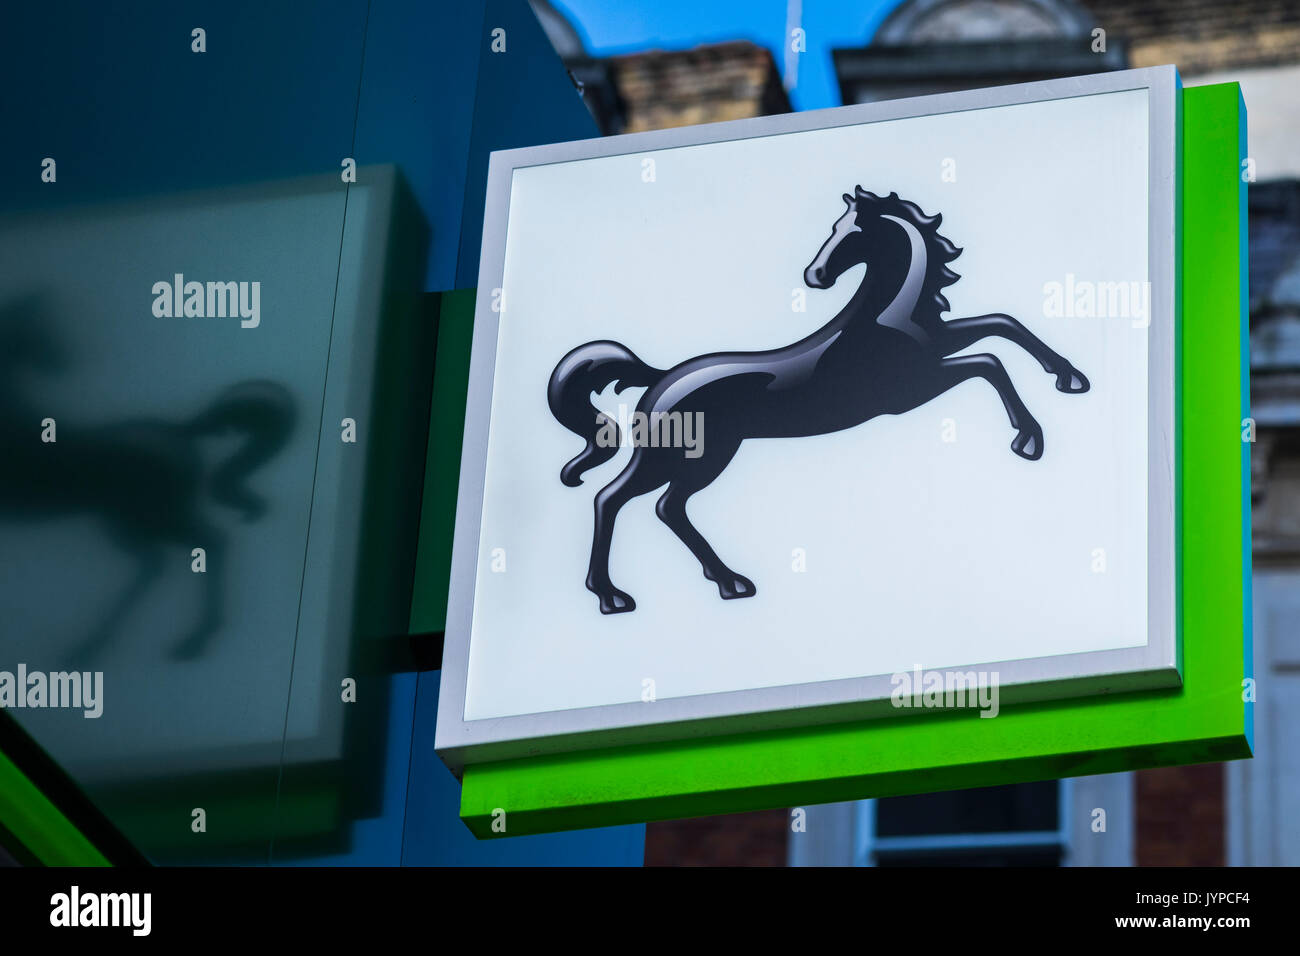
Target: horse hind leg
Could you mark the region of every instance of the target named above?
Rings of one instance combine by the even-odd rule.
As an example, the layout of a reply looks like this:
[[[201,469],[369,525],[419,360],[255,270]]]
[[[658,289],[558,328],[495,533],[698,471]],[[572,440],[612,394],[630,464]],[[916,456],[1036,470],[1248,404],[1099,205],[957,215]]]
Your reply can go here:
[[[82,669],[96,661],[117,635],[120,627],[136,604],[152,585],[163,568],[163,554],[159,548],[151,544],[143,544],[134,549],[138,563],[136,576],[107,611],[101,615],[94,631],[72,651],[68,658],[71,668]]]
[[[699,488],[686,485],[680,482],[672,482],[656,504],[656,514],[690,550],[700,562],[705,577],[717,584],[721,598],[727,600],[755,596],[756,588],[750,579],[735,572],[725,565],[703,536],[690,521],[686,512],[686,502]]]
[[[625,613],[635,610],[637,604],[630,595],[614,586],[609,576],[609,557],[615,523],[619,510],[630,500],[663,484],[666,478],[655,478],[642,451],[638,447],[624,470],[595,496],[593,541],[586,585],[598,598],[601,614]]]
[[[220,630],[223,619],[223,605],[227,550],[222,532],[210,527],[196,535],[196,540],[205,541],[205,572],[198,576],[201,580],[200,617],[189,634],[171,647],[171,658],[178,660],[193,660],[202,656],[213,636]]]
[[[1004,405],[1011,425],[1017,429],[1017,434],[1011,445],[1013,452],[1028,460],[1036,460],[1042,457],[1044,446],[1042,428],[1023,403],[1000,360],[991,354],[984,353],[974,355],[943,359],[939,364],[941,369],[949,378],[946,388],[950,388],[972,377],[982,377],[995,388]]]

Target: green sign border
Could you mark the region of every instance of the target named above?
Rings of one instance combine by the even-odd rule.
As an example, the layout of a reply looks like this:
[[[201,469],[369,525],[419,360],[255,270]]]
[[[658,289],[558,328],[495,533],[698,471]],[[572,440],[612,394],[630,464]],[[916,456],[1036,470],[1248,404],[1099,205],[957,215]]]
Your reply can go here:
[[[4,754],[0,752],[0,819],[3,823],[0,833],[0,843],[22,862],[50,865],[109,866],[107,859],[75,824]]]
[[[0,711],[0,846],[21,865],[72,866],[148,865],[146,861],[75,784],[5,709]]]
[[[1252,705],[1244,701],[1243,679],[1251,676],[1250,638],[1249,445],[1242,440],[1243,419],[1249,415],[1245,186],[1240,172],[1245,153],[1245,110],[1237,83],[1184,90],[1179,148],[1179,326],[1177,332],[1177,487],[1179,623],[1184,672],[1183,688],[1019,705],[988,721],[971,711],[936,712],[905,717],[524,758],[469,766],[463,775],[461,817],[476,837],[489,838],[1038,780],[1160,766],[1250,757],[1253,743]],[[422,557],[418,585],[434,613],[446,605],[431,596],[446,592],[441,541],[438,561]],[[462,291],[445,296],[444,317],[465,328],[472,323],[473,293]],[[456,495],[444,478],[426,492],[442,503]],[[450,454],[455,438],[440,432],[438,446]]]

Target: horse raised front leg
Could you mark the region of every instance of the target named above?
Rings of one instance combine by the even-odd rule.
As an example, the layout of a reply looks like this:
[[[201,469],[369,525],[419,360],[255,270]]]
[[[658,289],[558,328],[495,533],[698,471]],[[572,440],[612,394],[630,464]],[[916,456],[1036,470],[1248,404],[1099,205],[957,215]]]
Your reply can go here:
[[[1017,429],[1017,434],[1011,445],[1012,450],[1018,455],[1029,460],[1036,460],[1042,456],[1044,443],[1041,427],[1025,406],[1015,389],[1001,362],[996,356],[986,353],[973,355],[942,359],[939,364],[950,380],[948,389],[972,377],[981,377],[993,385],[1002,400],[1012,426]]]
[[[685,507],[687,500],[697,489],[673,483],[656,503],[656,513],[690,550],[700,562],[705,577],[718,585],[720,596],[725,600],[755,596],[756,589],[752,581],[727,567],[702,535],[689,520]]]
[[[1056,376],[1056,389],[1068,393],[1083,393],[1090,389],[1088,379],[1066,359],[1051,349],[1016,319],[1004,314],[988,314],[979,316],[956,319],[944,323],[944,335],[940,342],[943,355],[950,355],[986,337],[995,336],[1007,339],[1022,347],[1040,363],[1045,371]]]

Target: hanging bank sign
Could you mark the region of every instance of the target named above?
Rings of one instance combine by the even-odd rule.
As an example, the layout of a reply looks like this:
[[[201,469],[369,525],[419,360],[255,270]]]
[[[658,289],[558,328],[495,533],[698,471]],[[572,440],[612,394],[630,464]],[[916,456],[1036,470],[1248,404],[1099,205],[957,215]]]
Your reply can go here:
[[[893,773],[895,791],[965,785],[1054,775],[1071,748],[1116,753],[1100,770],[1132,765],[1139,746],[1170,745],[1167,762],[1195,758],[1203,726],[1166,740],[1108,739],[1093,722],[1137,702],[1167,715],[1199,698],[1188,681],[1206,642],[1231,651],[1217,742],[1248,735],[1241,691],[1248,556],[1243,548],[1245,373],[1243,354],[1239,98],[1185,96],[1172,66],[495,153],[491,159],[437,732],[438,752],[465,780],[463,816],[487,836],[488,803],[519,820],[512,832],[883,793],[873,782]],[[909,735],[968,749],[965,764],[1005,767],[941,781],[943,761],[900,758]],[[1219,575],[1218,632],[1199,636],[1184,591],[1201,574]],[[1193,150],[1216,148],[1223,158],[1197,196],[1187,196]],[[1232,476],[1204,500],[1187,496],[1193,465]],[[834,738],[858,752],[794,770]],[[1079,742],[1051,736],[1049,726],[1085,728]],[[824,786],[847,775],[861,782],[842,794]],[[636,782],[651,762],[670,779]],[[1206,234],[1184,238],[1200,214]]]

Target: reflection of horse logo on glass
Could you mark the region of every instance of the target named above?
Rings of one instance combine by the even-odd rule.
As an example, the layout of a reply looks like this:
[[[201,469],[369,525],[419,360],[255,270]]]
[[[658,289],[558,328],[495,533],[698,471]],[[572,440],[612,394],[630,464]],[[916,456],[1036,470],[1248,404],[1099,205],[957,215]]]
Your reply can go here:
[[[619,342],[597,341],[581,345],[562,358],[549,378],[548,401],[556,420],[588,442],[584,450],[561,469],[563,484],[577,486],[583,472],[614,457],[619,442],[597,441],[613,424],[590,404],[591,395],[617,381],[616,389],[645,386],[637,411],[652,421],[674,414],[702,416],[707,436],[691,457],[680,447],[637,444],[625,469],[596,495],[594,539],[586,585],[597,597],[605,614],[635,610],[633,598],[611,584],[608,567],[614,520],[627,501],[668,484],[655,512],[696,556],[724,599],[754,596],[755,584],[726,566],[686,516],[686,501],[717,478],[746,439],[803,437],[848,429],[881,415],[896,415],[915,409],[970,378],[984,378],[998,392],[1016,434],[1010,449],[1031,462],[1043,455],[1043,431],[1023,403],[999,359],[990,353],[948,357],[984,338],[998,335],[1021,346],[1055,377],[1057,390],[1077,394],[1090,388],[1086,377],[1009,315],[997,313],[945,321],[939,316],[951,307],[940,291],[960,278],[946,266],[962,251],[937,232],[941,220],[893,193],[883,198],[860,188],[843,198],[848,207],[803,275],[808,287],[827,290],[848,269],[862,262],[868,266],[860,287],[846,306],[827,324],[796,343],[772,351],[717,353],[692,358],[666,371],[649,367]]]
[[[278,382],[246,380],[207,397],[206,407],[188,419],[147,417],[93,424],[59,420],[55,441],[45,443],[40,435],[48,409],[35,404],[20,382],[27,373],[42,371],[72,381],[64,351],[40,296],[0,305],[0,445],[7,455],[0,471],[0,522],[45,521],[87,513],[99,519],[113,542],[136,559],[136,573],[111,606],[95,615],[96,623],[69,656],[69,666],[80,667],[101,654],[121,632],[132,611],[167,570],[167,550],[187,552],[197,545],[204,547],[206,569],[199,620],[171,647],[174,658],[190,659],[202,656],[222,626],[230,537],[226,523],[207,513],[212,502],[241,513],[246,521],[258,520],[268,509],[268,502],[248,485],[251,475],[281,452],[289,440],[297,415],[290,393]],[[215,462],[201,446],[212,439],[224,443]]]

